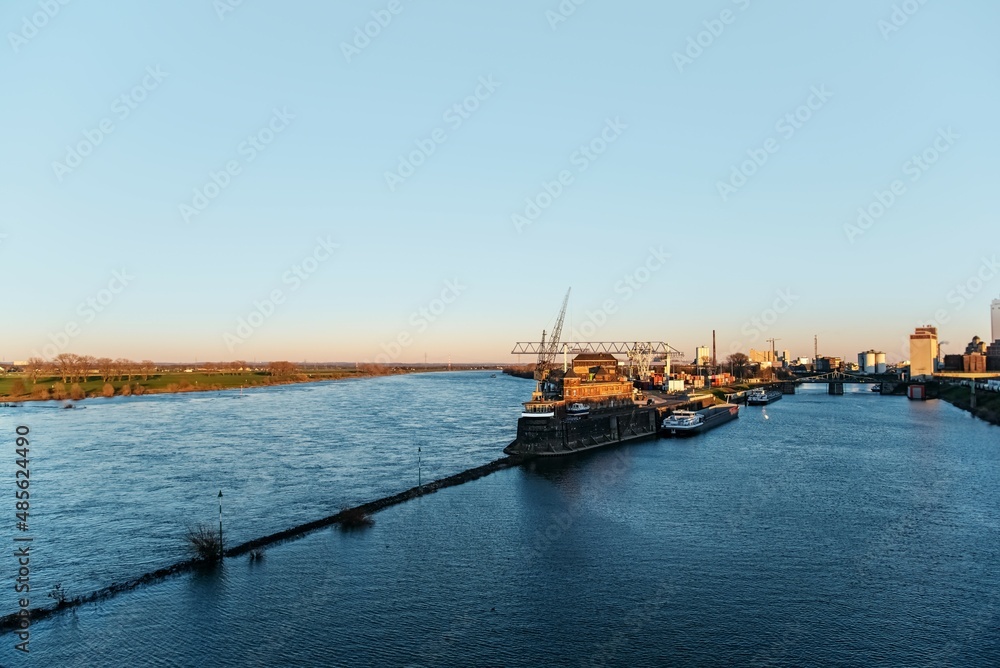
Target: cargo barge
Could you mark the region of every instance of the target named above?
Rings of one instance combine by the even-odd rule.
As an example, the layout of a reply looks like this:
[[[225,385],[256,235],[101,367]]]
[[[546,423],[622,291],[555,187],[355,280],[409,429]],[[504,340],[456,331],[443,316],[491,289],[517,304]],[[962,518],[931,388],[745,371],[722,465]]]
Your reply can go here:
[[[783,395],[780,390],[774,389],[757,388],[750,391],[746,396],[746,401],[747,405],[766,405],[781,399]]]
[[[717,405],[698,411],[677,410],[662,422],[659,433],[665,437],[684,437],[707,431],[739,417],[739,406],[732,404]]]
[[[518,422],[517,439],[503,450],[508,455],[547,456],[562,456],[615,444],[653,437],[657,435],[658,417],[656,407],[641,405],[634,400],[635,391],[632,383],[619,373],[619,362],[613,355],[605,353],[581,353],[572,360],[572,366],[565,362],[563,369],[552,370],[539,382],[531,400],[523,404],[524,409]]]

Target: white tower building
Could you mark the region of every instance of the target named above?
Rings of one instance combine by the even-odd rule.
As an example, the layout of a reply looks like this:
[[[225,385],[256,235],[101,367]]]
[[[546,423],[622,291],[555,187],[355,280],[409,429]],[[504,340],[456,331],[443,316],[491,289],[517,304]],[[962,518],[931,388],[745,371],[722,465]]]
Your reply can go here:
[[[991,309],[992,341],[1000,340],[1000,299],[992,300]]]

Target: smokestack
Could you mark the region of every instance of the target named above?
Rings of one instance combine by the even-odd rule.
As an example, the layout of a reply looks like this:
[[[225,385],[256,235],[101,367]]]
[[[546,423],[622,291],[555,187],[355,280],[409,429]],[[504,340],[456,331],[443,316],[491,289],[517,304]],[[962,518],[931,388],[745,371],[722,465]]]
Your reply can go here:
[[[716,349],[716,332],[717,331],[713,330],[712,345],[712,362],[713,370],[717,366]]]

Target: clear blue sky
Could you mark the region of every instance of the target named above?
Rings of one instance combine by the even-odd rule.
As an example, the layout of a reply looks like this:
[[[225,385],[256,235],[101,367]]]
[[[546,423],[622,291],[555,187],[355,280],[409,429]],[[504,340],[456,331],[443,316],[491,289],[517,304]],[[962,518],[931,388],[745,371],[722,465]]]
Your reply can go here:
[[[0,7],[3,157],[0,167],[0,260],[6,286],[0,304],[0,359],[15,360],[48,350],[163,360],[220,359],[364,360],[388,350],[392,360],[505,360],[514,341],[535,339],[551,324],[567,287],[574,287],[568,329],[583,333],[609,299],[614,313],[589,338],[667,340],[689,355],[717,329],[720,354],[779,338],[778,348],[809,357],[817,333],[821,354],[850,355],[875,346],[897,359],[913,326],[937,320],[952,349],[989,332],[989,302],[1000,294],[1000,272],[982,264],[1000,252],[996,177],[1000,143],[1000,5],[986,1],[903,3],[916,13],[896,15],[889,0],[657,2],[585,1],[563,22],[558,1],[290,3],[247,0],[228,13],[209,0],[150,4],[71,2],[44,16],[44,1],[12,0]],[[418,144],[435,148],[407,178],[386,178]],[[896,199],[867,229],[855,228],[859,207],[878,205],[877,190]],[[738,189],[719,188],[753,153],[768,158]],[[235,168],[202,211],[194,194],[229,164]],[[277,289],[281,302],[240,332],[237,324]],[[907,162],[935,146],[944,151],[926,171]],[[529,206],[538,196],[547,207],[528,224],[514,224]],[[374,17],[386,23],[368,43],[356,37]],[[301,275],[293,268],[315,253],[322,258]],[[66,149],[81,143],[88,154],[78,164]],[[434,303],[455,279],[448,304]],[[339,246],[329,258],[317,238]],[[600,155],[578,151],[593,141]]]

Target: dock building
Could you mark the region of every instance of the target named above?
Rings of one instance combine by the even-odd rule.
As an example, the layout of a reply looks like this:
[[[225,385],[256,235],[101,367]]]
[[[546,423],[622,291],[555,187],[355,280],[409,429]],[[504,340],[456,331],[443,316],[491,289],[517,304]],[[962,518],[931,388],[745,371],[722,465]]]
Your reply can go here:
[[[929,378],[937,371],[936,367],[939,353],[937,328],[930,325],[916,328],[914,334],[910,335],[910,375],[911,379]]]

